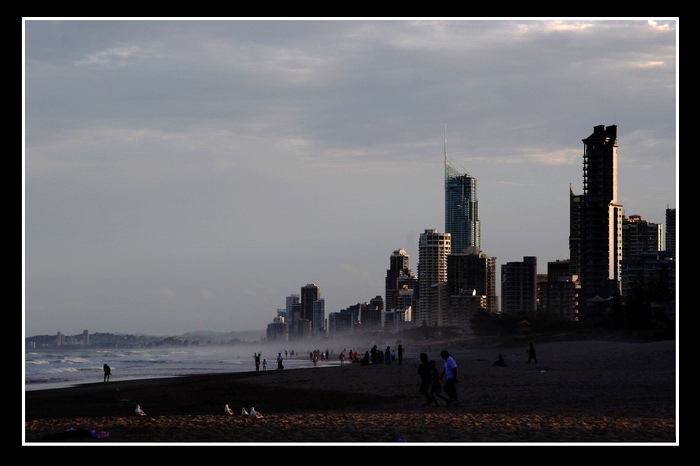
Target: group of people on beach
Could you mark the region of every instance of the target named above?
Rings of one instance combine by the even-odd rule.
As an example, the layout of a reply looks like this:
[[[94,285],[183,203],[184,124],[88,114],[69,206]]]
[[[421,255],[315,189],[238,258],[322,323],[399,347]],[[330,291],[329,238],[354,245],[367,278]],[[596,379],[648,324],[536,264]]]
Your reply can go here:
[[[456,362],[450,353],[446,350],[442,350],[440,356],[444,360],[442,372],[438,372],[436,360],[429,360],[427,353],[421,353],[419,357],[421,362],[418,367],[418,372],[421,379],[420,392],[425,398],[427,407],[430,405],[441,406],[437,400],[439,398],[445,402],[445,406],[453,406],[459,403],[456,387],[458,382],[457,375],[457,366]],[[447,397],[442,395],[443,390]],[[441,381],[445,379],[444,385]]]
[[[528,349],[525,350],[528,355],[528,359],[527,364],[530,364],[533,360],[535,364],[537,364],[536,351],[534,347],[533,343],[530,343]],[[497,360],[493,364],[493,366],[507,367],[505,361],[502,355],[500,353]]]
[[[420,363],[418,367],[418,372],[421,379],[421,383],[419,391],[425,398],[425,405],[428,406],[432,404],[439,406],[438,398],[445,401],[445,406],[453,406],[459,403],[456,387],[458,382],[457,375],[457,366],[456,362],[450,353],[446,350],[442,350],[440,355],[444,362],[442,372],[438,372],[436,360],[429,360],[427,353],[420,353]],[[527,364],[530,364],[532,360],[537,365],[536,352],[532,342],[527,350],[528,358]],[[507,366],[503,357],[500,353],[497,360],[493,364],[493,366]],[[441,381],[445,379],[444,385]],[[442,395],[443,391],[447,396]]]
[[[380,361],[387,365],[390,365],[398,359],[398,364],[403,365],[403,358],[405,351],[402,345],[400,343],[397,348],[393,350],[388,345],[383,352],[377,348],[376,344],[370,350],[365,353],[365,357],[359,361],[363,365],[376,365],[381,363]]]

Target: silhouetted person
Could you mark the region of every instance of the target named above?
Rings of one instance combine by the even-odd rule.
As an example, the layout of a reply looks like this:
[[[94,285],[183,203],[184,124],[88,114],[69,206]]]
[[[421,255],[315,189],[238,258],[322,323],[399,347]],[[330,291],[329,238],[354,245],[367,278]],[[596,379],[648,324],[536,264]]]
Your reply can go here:
[[[428,355],[425,353],[421,353],[419,356],[421,362],[418,368],[418,373],[421,379],[421,383],[420,385],[419,392],[424,396],[426,401],[425,405],[427,406],[431,404],[432,400],[430,393],[431,381],[430,366],[428,360]]]
[[[440,377],[446,377],[446,381],[444,387],[445,392],[449,398],[446,406],[451,406],[458,403],[458,397],[456,389],[456,384],[458,383],[457,376],[457,366],[456,362],[447,350],[442,350],[440,354],[444,361],[444,367]]]
[[[498,358],[493,364],[493,366],[501,366],[505,367],[506,365],[502,355],[500,355],[499,353]]]
[[[284,368],[282,363],[283,361],[283,359],[280,352],[279,354],[278,352],[277,363],[277,369],[279,370],[283,370],[283,368]]]
[[[106,364],[105,363],[103,367],[104,373],[104,380],[102,381],[106,382],[110,380],[109,379],[111,374],[111,367]]]
[[[530,364],[531,361],[534,360],[534,363],[537,364],[536,353],[533,343],[529,343],[529,349],[525,351],[528,353],[528,359],[527,364]]]
[[[376,365],[379,351],[377,348],[377,345],[374,345],[370,351],[372,365]]]
[[[397,351],[398,359],[398,364],[401,365],[402,365],[403,357],[404,350],[401,344],[398,347]]]
[[[391,355],[390,347],[388,345],[387,347],[384,354],[385,364],[387,365],[391,365],[392,358]]]
[[[364,356],[360,362],[361,365],[370,365],[370,355],[369,351],[366,351]]]
[[[432,402],[434,402],[435,406],[440,406],[437,400],[439,398],[446,402],[446,406],[450,404],[450,399],[449,399],[442,395],[442,384],[440,380],[440,374],[437,369],[436,363],[433,359],[429,363],[430,374],[431,378],[430,397]]]

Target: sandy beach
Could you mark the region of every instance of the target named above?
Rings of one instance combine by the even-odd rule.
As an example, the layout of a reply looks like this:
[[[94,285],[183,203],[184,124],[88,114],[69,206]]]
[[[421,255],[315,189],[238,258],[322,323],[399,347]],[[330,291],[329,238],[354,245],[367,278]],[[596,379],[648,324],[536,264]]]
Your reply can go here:
[[[339,367],[223,374],[149,380],[85,384],[71,388],[25,392],[23,445],[76,443],[102,444],[227,443],[315,444],[338,443],[396,444],[401,443],[537,443],[639,443],[678,444],[676,342],[610,338],[535,342],[538,364],[527,364],[526,342],[452,342],[439,346],[432,342],[428,354],[441,368],[440,349],[448,349],[458,363],[458,406],[426,406],[418,388],[421,382],[417,373],[418,353],[429,348],[411,345],[402,364],[367,366],[346,363]],[[263,416],[255,421],[239,414],[242,408],[258,410]],[[507,367],[492,366],[499,353],[504,356]],[[139,417],[133,412],[137,403],[147,414]],[[90,436],[90,431],[108,433],[103,439]],[[225,403],[233,409],[234,415],[224,414]]]

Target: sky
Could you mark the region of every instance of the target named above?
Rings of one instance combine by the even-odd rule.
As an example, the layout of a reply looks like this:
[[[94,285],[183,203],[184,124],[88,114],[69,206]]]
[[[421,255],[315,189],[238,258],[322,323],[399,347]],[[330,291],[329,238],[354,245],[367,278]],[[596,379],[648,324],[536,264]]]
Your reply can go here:
[[[582,194],[583,142],[598,124],[618,126],[619,182],[618,199],[627,214],[664,224],[666,207],[678,208],[678,18],[357,19],[123,19],[23,18],[23,310],[25,335],[94,332],[173,335],[202,330],[222,332],[265,329],[290,296],[311,282],[319,286],[328,314],[384,294],[384,280],[392,251],[406,249],[410,268],[417,272],[419,235],[427,229],[444,231],[444,149],[454,167],[477,178],[483,253],[496,258],[499,279],[501,265],[536,255],[539,273],[546,273],[546,262],[568,259],[569,193]]]

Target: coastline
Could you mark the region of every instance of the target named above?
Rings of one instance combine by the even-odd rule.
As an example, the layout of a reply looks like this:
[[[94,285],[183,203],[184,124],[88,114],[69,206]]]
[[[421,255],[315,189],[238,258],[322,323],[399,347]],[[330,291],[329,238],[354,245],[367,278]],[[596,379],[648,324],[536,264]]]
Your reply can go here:
[[[342,366],[274,371],[244,372],[87,384],[68,388],[25,391],[23,440],[29,444],[64,442],[161,444],[166,443],[393,443],[403,441],[417,443],[514,443],[599,443],[677,443],[677,365],[675,341],[630,342],[591,340],[541,342],[536,345],[539,364],[526,364],[525,347],[505,345],[455,345],[448,348],[458,362],[460,405],[451,407],[426,407],[418,391],[417,354],[407,354],[402,365],[361,366],[347,363]],[[72,438],[64,434],[71,428],[109,432],[109,438]],[[238,413],[253,406],[265,416],[256,423],[240,417]],[[499,352],[505,356],[507,367],[491,366]],[[145,417],[135,416],[133,410],[137,403],[149,414]],[[223,405],[228,403],[235,413],[233,417],[223,414]],[[440,362],[438,346],[428,356]]]

